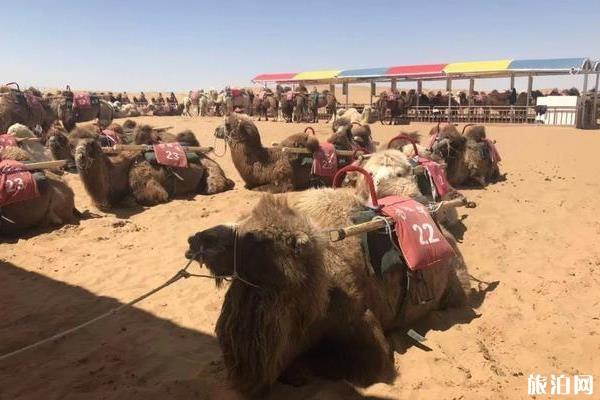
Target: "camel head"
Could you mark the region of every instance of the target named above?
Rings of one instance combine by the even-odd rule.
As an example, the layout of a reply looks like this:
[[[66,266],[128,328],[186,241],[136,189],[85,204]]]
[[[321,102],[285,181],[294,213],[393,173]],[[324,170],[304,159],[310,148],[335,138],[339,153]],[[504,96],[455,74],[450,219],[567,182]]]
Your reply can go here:
[[[215,277],[232,277],[237,272],[243,285],[245,281],[257,286],[259,290],[302,290],[315,276],[323,249],[325,239],[307,218],[288,207],[286,198],[265,195],[250,214],[237,224],[221,225],[197,233],[188,239],[189,246],[186,257],[204,264]]]
[[[421,194],[418,188],[413,171],[413,168],[408,158],[403,152],[393,149],[388,149],[373,154],[362,167],[372,175],[376,193],[379,198],[394,195],[400,195],[415,198],[419,198]],[[356,186],[358,195],[365,201],[369,198],[369,192],[366,180],[360,174]]]
[[[288,206],[286,197],[268,195],[263,197],[249,215],[236,225],[222,225],[197,233],[189,239],[190,245],[186,257],[205,264],[214,276],[233,276],[233,281],[226,294],[219,318],[215,329],[229,377],[234,388],[253,398],[260,396],[279,378],[282,366],[288,365],[297,355],[295,351],[296,344],[303,340],[306,327],[323,317],[328,310],[330,285],[323,266],[323,255],[326,239],[304,215],[295,211]],[[235,280],[234,269],[238,276]]]
[[[49,148],[53,158],[56,160],[72,160],[74,148],[72,148],[69,139],[65,133],[60,129],[52,127],[49,131],[47,135],[47,144]]]
[[[74,159],[78,170],[84,171],[93,166],[97,159],[99,154],[103,154],[101,148],[98,134],[88,129],[78,127],[70,132],[69,137],[70,146],[74,149]]]
[[[486,183],[486,178],[489,174],[489,170],[491,169],[491,164],[489,158],[488,147],[485,142],[477,142],[473,140],[468,140],[465,149],[464,158],[468,171],[470,180],[478,183],[484,187]]]
[[[225,139],[230,145],[234,143],[244,143],[256,146],[262,146],[260,136],[258,129],[250,117],[246,115],[236,113],[232,113],[231,115],[224,117],[224,123],[215,129],[214,137],[221,139]]]
[[[184,130],[176,135],[176,142],[180,143],[181,145],[188,146],[200,146],[200,144],[198,140],[194,134],[191,130]]]

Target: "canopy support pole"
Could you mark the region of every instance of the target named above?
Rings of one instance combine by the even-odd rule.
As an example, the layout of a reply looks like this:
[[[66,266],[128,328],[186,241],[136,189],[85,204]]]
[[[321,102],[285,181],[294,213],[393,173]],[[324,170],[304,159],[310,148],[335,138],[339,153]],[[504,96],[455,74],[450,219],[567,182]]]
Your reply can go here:
[[[449,78],[447,80],[446,89],[448,97],[447,116],[448,123],[452,122],[451,121],[451,108],[452,94],[451,89],[452,91],[452,80],[453,79]]]
[[[370,86],[370,106],[372,106],[373,102],[373,97],[376,93],[376,85],[375,81],[371,81]]]
[[[510,110],[511,108],[510,115],[510,122],[513,123],[514,123],[514,116],[515,118],[514,107],[517,105],[515,104],[510,104]],[[515,86],[515,77],[512,73],[510,76],[510,88],[511,94],[512,96],[512,91]]]
[[[474,90],[475,82],[474,78],[470,78],[469,83],[468,103],[469,108],[473,106],[473,94]]]
[[[392,78],[391,81],[391,90],[394,91],[396,90],[397,86],[397,80],[396,78]]]
[[[527,93],[526,104],[526,110],[525,112],[526,124],[528,121],[529,110],[531,95],[533,84],[533,76],[529,74],[528,79]]]
[[[583,89],[579,100],[579,102],[581,110],[581,120],[579,124],[576,124],[578,128],[586,128],[586,106],[585,106],[587,94],[588,86],[588,78],[589,76],[586,72],[584,75]]]
[[[597,127],[597,122],[598,108],[597,110],[598,102],[598,92],[600,72],[597,72],[596,75],[595,85],[594,96],[592,112],[594,113],[593,116],[593,127]]]
[[[418,108],[420,104],[420,97],[422,93],[422,82],[421,80],[417,80],[417,90],[416,107]],[[417,111],[418,114],[418,110]]]

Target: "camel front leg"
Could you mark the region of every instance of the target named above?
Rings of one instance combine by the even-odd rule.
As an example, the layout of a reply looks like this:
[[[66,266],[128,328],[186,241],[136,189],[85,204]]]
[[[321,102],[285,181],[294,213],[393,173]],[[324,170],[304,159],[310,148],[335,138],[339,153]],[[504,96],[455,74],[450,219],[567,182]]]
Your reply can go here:
[[[367,309],[360,318],[348,322],[337,327],[336,331],[326,337],[325,342],[309,355],[312,369],[317,375],[332,379],[346,379],[356,386],[365,387],[380,382],[391,383],[397,375],[394,365],[393,351],[383,332],[381,325],[373,313]]]

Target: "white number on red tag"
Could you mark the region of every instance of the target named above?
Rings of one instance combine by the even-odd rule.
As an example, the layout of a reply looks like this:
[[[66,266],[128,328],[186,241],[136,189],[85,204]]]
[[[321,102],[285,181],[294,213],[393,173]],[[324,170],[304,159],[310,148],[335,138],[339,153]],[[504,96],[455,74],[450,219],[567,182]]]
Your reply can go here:
[[[412,225],[412,230],[419,233],[419,243],[422,245],[427,245],[439,242],[441,240],[435,237],[433,227],[429,223],[425,223],[421,225],[415,224]],[[425,237],[428,232],[428,238],[426,239]]]

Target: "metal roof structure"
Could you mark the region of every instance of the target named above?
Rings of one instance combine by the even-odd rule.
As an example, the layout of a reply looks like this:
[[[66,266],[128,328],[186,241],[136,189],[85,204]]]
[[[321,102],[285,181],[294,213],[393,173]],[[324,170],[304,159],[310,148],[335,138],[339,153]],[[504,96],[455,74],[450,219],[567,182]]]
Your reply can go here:
[[[297,73],[262,74],[251,79],[255,83],[289,83],[298,82],[321,83],[344,83],[375,82],[395,80],[435,80],[525,76],[567,74],[595,73],[600,72],[600,62],[582,57],[578,58],[536,59],[511,60],[507,59],[484,61],[460,62],[441,64],[405,65],[359,69],[308,71]]]

